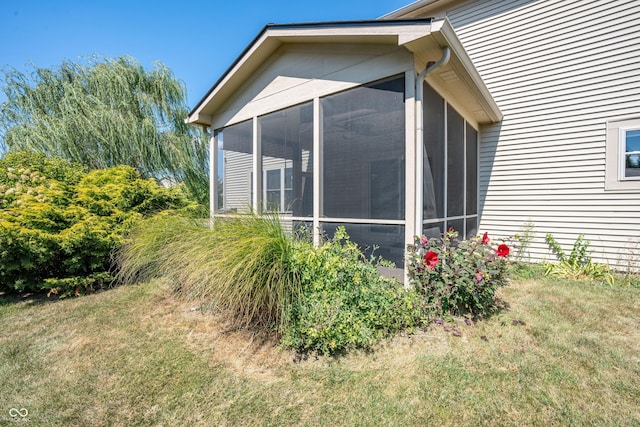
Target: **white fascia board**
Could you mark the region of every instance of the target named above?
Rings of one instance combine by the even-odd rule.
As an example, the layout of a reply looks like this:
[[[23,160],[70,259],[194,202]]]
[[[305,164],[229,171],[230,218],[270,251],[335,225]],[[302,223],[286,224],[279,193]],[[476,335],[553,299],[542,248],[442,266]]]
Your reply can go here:
[[[414,18],[422,16],[427,16],[434,11],[438,11],[442,12],[445,6],[450,7],[455,3],[462,3],[466,0],[418,0],[382,16],[378,19],[382,20],[403,19]]]
[[[380,17],[379,19],[395,19],[408,16],[413,12],[417,11],[423,7],[433,3],[436,3],[440,0],[419,0],[414,2],[393,11]]]

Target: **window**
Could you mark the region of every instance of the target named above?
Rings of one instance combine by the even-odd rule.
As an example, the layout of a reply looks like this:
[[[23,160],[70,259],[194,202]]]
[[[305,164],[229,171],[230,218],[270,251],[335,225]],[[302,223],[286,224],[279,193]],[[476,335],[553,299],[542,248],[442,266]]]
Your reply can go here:
[[[321,98],[322,114],[322,217],[320,223],[322,232],[331,236],[338,226],[344,225],[353,242],[357,243],[366,255],[382,256],[400,267],[404,266],[405,196],[405,81],[403,76],[385,79]]]
[[[279,169],[266,170],[263,181],[264,187],[263,199],[265,204],[265,210],[272,211],[286,212],[288,213],[292,211],[293,191],[293,168],[283,168]]]
[[[423,233],[428,237],[439,237],[447,229],[452,228],[457,231],[462,238],[469,238],[477,235],[478,191],[478,135],[476,130],[430,86],[425,83],[424,88],[423,195]]]
[[[640,179],[640,129],[621,129],[621,149],[624,153],[622,159],[624,163],[624,168],[620,168],[623,173],[623,179]]]
[[[282,194],[281,179],[281,169],[276,169],[274,170],[269,170],[265,171],[266,175],[265,184],[265,193],[264,197],[265,203],[265,209],[271,211],[282,211],[281,194]]]
[[[323,118],[323,213],[325,217],[338,218],[404,220],[405,130],[404,77],[372,83],[322,98]]]
[[[251,204],[246,195],[252,193],[251,181],[246,178],[251,176],[252,164],[252,145],[253,138],[252,121],[250,120],[224,128],[218,135],[220,141],[218,148],[219,152],[218,179],[222,191],[219,195],[219,211],[246,211]]]
[[[294,106],[259,117],[261,153],[260,165],[263,171],[263,192],[261,196],[266,210],[285,212],[294,217],[311,217],[313,212],[313,103],[305,103],[300,105]]]
[[[251,120],[226,127],[219,131],[219,146],[225,163],[218,167],[224,181],[223,206],[229,210],[240,210],[255,198],[261,210],[279,212],[284,226],[292,230],[305,229],[332,234],[339,225],[345,226],[355,242],[368,254],[380,255],[402,267],[404,263],[405,237],[405,149],[406,143],[405,80],[403,75],[388,78],[319,98],[319,103],[309,102],[255,117]],[[316,104],[322,120],[317,124],[319,151],[314,152],[314,109]],[[314,219],[314,204],[317,200],[320,215]],[[464,152],[464,139],[459,139],[460,157]],[[314,195],[314,178],[322,191]],[[314,165],[323,165],[319,171],[314,170]],[[258,134],[253,136],[253,125]]]
[[[640,191],[640,117],[635,118],[630,118],[614,119],[607,122],[606,139],[606,158],[605,189],[615,191]]]

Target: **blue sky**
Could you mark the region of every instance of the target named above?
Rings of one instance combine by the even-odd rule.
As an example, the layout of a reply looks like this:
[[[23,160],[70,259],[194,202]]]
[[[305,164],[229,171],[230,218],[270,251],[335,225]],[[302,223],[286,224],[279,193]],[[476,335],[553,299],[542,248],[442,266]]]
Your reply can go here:
[[[333,0],[311,1],[276,0],[272,1],[205,0],[197,2],[116,0],[77,1],[69,0],[0,0],[0,67],[13,67],[23,72],[30,71],[30,62],[39,67],[50,67],[59,65],[63,59],[79,61],[93,54],[109,57],[128,55],[135,57],[146,67],[151,67],[154,61],[159,60],[169,67],[186,84],[189,108],[193,107],[266,23],[281,23],[341,20],[373,19],[407,4],[411,0]],[[0,93],[0,102],[7,99]]]

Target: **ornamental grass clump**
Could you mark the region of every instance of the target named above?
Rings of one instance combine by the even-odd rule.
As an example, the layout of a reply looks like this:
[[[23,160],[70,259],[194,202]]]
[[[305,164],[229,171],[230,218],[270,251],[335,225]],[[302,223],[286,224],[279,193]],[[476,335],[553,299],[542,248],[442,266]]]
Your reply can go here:
[[[420,292],[435,312],[441,314],[471,314],[477,316],[486,314],[496,309],[497,305],[495,293],[497,289],[508,284],[507,273],[507,266],[510,248],[505,244],[492,245],[487,233],[469,240],[458,240],[458,233],[450,229],[442,238],[428,238],[424,236],[416,239],[414,250],[409,256],[409,264],[410,284]]]
[[[158,216],[142,223],[133,230],[128,241],[117,254],[118,278],[123,282],[142,281],[157,277],[163,277],[169,280],[178,293],[190,299],[199,300],[217,311],[223,311],[233,323],[239,326],[257,325],[282,327],[286,319],[284,315],[299,291],[299,282],[296,271],[290,266],[295,240],[284,231],[276,214],[257,215],[249,214],[217,218],[212,230],[206,220],[170,215]]]

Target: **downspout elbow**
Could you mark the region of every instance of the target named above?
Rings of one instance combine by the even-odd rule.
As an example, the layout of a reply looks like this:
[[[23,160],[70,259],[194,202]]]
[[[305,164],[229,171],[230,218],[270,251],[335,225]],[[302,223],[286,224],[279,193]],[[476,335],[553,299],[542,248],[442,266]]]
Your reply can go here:
[[[450,59],[451,54],[450,49],[447,45],[443,50],[443,53],[441,57],[437,62],[428,64],[423,71],[418,74],[417,82],[421,84],[424,79],[430,73],[436,69],[447,64]]]

